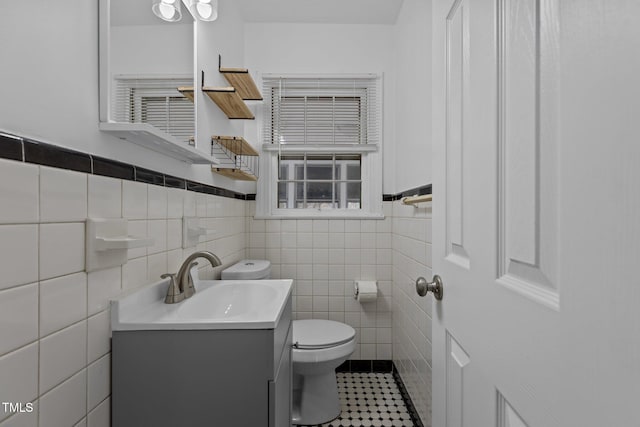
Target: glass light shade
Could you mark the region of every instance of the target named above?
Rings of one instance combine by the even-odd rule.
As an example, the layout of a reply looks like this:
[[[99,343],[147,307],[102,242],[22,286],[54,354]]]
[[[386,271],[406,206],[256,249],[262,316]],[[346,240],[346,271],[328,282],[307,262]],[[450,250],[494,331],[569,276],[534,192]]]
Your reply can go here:
[[[180,20],[182,16],[181,11],[181,3],[176,0],[154,0],[153,3],[152,10],[155,15],[164,20],[170,22],[175,22]]]
[[[189,3],[192,14],[198,19],[204,21],[215,21],[218,17],[218,0],[190,0]]]

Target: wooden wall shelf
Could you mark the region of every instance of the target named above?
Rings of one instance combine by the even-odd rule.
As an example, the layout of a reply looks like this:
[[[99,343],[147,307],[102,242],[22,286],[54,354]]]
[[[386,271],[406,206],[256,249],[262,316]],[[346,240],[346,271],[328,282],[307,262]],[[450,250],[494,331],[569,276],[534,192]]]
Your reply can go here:
[[[233,88],[235,88],[240,96],[244,100],[255,100],[259,101],[263,99],[261,94],[247,69],[239,68],[226,68],[222,67],[218,69]]]
[[[257,176],[248,172],[244,171],[240,169],[228,168],[219,168],[212,165],[212,171],[219,174],[235,180],[250,181],[257,181]]]
[[[177,90],[184,96],[193,102],[194,102],[194,87],[178,87]]]
[[[226,114],[229,119],[255,119],[254,115],[244,102],[234,87],[203,87],[202,91],[207,94],[210,99],[215,102],[222,111]]]
[[[219,161],[218,165],[212,167],[212,171],[232,179],[247,181],[257,181],[258,159],[259,154],[243,137],[227,136],[212,136],[212,153]]]
[[[241,137],[229,136],[213,136],[212,138],[213,142],[216,142],[230,151],[238,155],[249,156],[258,156],[259,154],[245,139]]]
[[[244,68],[222,67],[221,62],[221,55],[219,55],[218,70],[225,78],[231,86],[235,88],[240,96],[244,100],[254,100],[259,101],[263,100],[262,96],[248,70]]]

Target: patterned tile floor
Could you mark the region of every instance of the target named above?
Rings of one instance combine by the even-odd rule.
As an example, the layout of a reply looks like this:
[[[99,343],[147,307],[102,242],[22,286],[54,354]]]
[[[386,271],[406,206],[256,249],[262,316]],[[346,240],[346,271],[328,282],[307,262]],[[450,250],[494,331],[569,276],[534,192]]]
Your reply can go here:
[[[415,427],[413,423],[399,389],[391,373],[347,373],[337,373],[338,389],[342,407],[342,411],[339,418],[317,427],[376,427],[380,426],[403,427]]]

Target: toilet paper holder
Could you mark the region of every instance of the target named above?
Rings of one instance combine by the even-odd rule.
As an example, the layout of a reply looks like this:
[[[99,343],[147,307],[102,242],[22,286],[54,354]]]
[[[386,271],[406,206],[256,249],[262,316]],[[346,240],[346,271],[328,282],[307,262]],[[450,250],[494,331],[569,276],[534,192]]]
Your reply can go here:
[[[432,292],[436,300],[443,300],[443,283],[441,277],[438,275],[433,275],[432,282],[428,282],[424,277],[419,277],[416,281],[416,291],[420,297],[424,297],[428,292]]]

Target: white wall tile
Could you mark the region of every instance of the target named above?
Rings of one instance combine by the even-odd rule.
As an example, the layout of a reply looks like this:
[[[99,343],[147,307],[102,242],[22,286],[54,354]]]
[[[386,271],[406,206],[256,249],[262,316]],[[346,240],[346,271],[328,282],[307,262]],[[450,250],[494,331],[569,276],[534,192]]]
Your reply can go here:
[[[0,421],[0,427],[32,427],[37,426],[38,422],[39,407],[39,403],[36,399],[31,401],[33,408],[32,412],[28,413],[21,413],[15,414],[4,421]],[[0,420],[1,418],[7,414],[0,414]]]
[[[87,317],[87,277],[86,273],[82,272],[40,282],[40,336],[42,337],[68,326]]]
[[[147,219],[147,211],[148,207],[147,196],[147,189],[148,185],[144,183],[122,180],[122,217],[129,219]]]
[[[40,169],[40,220],[43,222],[57,222],[84,221],[87,216],[87,175],[82,173],[46,167],[42,166]]]
[[[167,221],[167,249],[172,250],[182,248],[182,219],[171,219]]]
[[[88,318],[88,336],[87,351],[88,363],[91,363],[109,352],[111,347],[110,340],[111,335],[110,324],[110,310],[106,310]]]
[[[361,220],[360,231],[363,233],[375,233],[376,231],[376,224],[379,220]]]
[[[39,213],[39,170],[38,166],[19,162],[0,159],[0,200],[5,201],[10,201],[10,203],[4,202],[0,204],[0,223],[32,223],[38,221]]]
[[[83,321],[46,337],[40,341],[40,392],[42,393],[51,389],[64,380],[75,374],[86,366],[87,322]]]
[[[102,270],[100,270],[88,273],[88,316],[109,308],[109,300],[121,292],[121,277],[122,271],[121,266]]]
[[[183,215],[186,217],[191,217],[196,216],[196,193],[190,191],[186,191],[183,195]]]
[[[31,402],[38,397],[38,344],[35,343],[0,357],[0,395],[3,401],[18,402],[26,403]],[[0,421],[7,418],[10,414],[0,410]],[[10,422],[6,427],[17,425]]]
[[[147,257],[141,257],[133,260],[129,260],[128,263],[123,265],[122,270],[122,290],[137,288],[148,283],[147,276]]]
[[[148,185],[148,219],[167,219],[168,206],[167,188],[155,185]]]
[[[311,233],[313,230],[313,224],[312,220],[297,220],[297,232],[300,233]]]
[[[0,338],[0,354],[4,354],[30,342],[37,340],[38,336],[38,284],[27,285],[0,291]]]
[[[313,234],[309,232],[298,232],[296,236],[296,247],[301,248],[313,248]]]
[[[148,231],[147,220],[128,220],[128,234],[133,236],[142,237],[148,237]],[[138,258],[147,255],[147,247],[128,249],[128,259]]]
[[[176,249],[167,252],[167,272],[172,273],[177,273],[183,261],[183,249]]]
[[[2,225],[0,228],[0,269],[3,275],[2,280],[0,280],[0,289],[7,288],[12,286],[34,282],[38,280],[38,270],[37,266],[38,252],[38,225]]]
[[[281,230],[282,232],[295,233],[297,232],[297,221],[295,220],[281,220]]]
[[[152,283],[161,280],[160,276],[164,274],[169,272],[167,266],[167,252],[163,252],[156,254],[148,256],[148,265],[147,282]]]
[[[69,274],[85,270],[85,223],[69,223],[67,224],[44,224],[40,225],[40,252],[39,250],[40,279],[43,280],[50,278]],[[64,248],[63,252],[60,248]]]
[[[167,188],[167,218],[182,218],[184,213],[184,194],[187,191],[173,188]]]
[[[149,220],[147,223],[147,235],[155,239],[154,245],[147,248],[147,254],[153,254],[165,251],[167,250],[167,220]]]
[[[88,175],[88,216],[91,218],[118,218],[122,217],[122,180],[108,177],[92,175]]]
[[[111,427],[110,416],[110,399],[106,399],[88,414],[88,427]]]
[[[82,419],[86,413],[86,403],[87,399],[86,388],[87,387],[86,370],[83,370],[41,397],[40,402],[40,427],[65,426],[71,426]]]
[[[110,392],[110,355],[108,354],[88,366],[88,391],[87,402],[89,410],[93,409],[101,402],[109,396]]]

